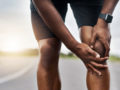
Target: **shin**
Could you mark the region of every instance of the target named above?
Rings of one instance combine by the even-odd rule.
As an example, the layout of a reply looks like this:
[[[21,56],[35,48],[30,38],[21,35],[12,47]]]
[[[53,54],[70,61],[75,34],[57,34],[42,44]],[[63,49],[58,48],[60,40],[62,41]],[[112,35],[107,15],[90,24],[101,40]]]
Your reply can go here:
[[[40,61],[38,66],[37,77],[38,87],[39,89],[37,90],[60,90],[61,86],[60,87],[60,82],[58,68],[59,52],[61,45],[60,41],[59,41],[56,39],[50,38],[52,39],[44,39],[39,41],[40,55]]]

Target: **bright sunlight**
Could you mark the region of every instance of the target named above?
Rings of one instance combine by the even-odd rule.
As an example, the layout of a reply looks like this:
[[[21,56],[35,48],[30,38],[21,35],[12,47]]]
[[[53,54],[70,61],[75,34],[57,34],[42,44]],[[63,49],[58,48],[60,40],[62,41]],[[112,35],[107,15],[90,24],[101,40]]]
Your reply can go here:
[[[20,51],[24,49],[23,46],[23,44],[21,38],[17,37],[9,37],[11,38],[6,38],[2,44],[3,44],[3,46],[2,51],[7,52],[16,52]]]

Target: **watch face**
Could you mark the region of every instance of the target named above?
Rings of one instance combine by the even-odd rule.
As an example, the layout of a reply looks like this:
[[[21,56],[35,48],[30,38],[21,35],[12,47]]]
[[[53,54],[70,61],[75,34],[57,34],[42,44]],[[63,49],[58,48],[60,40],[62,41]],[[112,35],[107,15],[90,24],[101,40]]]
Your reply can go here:
[[[114,17],[108,14],[106,20],[107,23],[111,23],[113,18]]]

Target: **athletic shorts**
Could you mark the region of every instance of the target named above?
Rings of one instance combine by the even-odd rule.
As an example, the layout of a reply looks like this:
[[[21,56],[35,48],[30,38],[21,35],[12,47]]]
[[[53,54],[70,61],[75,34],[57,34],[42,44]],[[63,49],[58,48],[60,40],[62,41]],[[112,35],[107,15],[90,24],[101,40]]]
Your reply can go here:
[[[73,12],[74,16],[75,19],[79,28],[82,26],[93,26],[97,23],[98,17],[102,7],[102,4],[96,4],[82,3],[79,1],[75,2],[64,2],[58,3],[52,2],[56,9],[59,13],[61,16],[64,22],[65,20],[66,13],[68,8],[67,9],[67,4],[69,3]],[[32,22],[33,29],[35,36],[36,40],[40,40],[45,38],[49,38],[54,37],[52,38],[57,38],[57,36],[52,32],[51,31],[44,22],[41,17],[36,10],[34,4],[33,6],[32,0],[31,0],[30,9],[31,10]]]

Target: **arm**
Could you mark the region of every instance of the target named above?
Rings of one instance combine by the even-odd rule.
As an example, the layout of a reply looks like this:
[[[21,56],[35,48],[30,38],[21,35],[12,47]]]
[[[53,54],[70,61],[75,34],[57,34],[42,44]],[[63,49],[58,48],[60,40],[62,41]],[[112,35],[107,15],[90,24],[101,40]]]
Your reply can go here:
[[[107,13],[112,14],[115,8],[115,7],[119,0],[104,0],[103,8],[102,9],[101,13]]]
[[[66,45],[69,49],[73,51],[74,48],[72,48],[78,44],[78,43],[70,33],[67,28],[64,24],[64,23],[61,17],[57,11],[52,4],[50,0],[33,0],[34,4],[37,8],[37,12],[38,11],[40,15],[43,19],[52,32]]]
[[[104,0],[103,7],[101,11],[101,13],[105,14],[108,13],[112,15],[115,8],[119,0]],[[98,21],[98,23],[102,23],[106,25],[108,24],[103,20],[99,18]]]
[[[104,21],[103,19],[99,18],[98,19],[97,23],[94,27],[93,34],[91,41],[91,47],[93,47],[95,43],[97,37],[99,41],[101,41],[105,48],[106,49],[105,56],[109,56],[110,44],[109,46],[111,38],[109,27],[109,24]],[[118,1],[119,0],[104,0],[103,7],[101,11],[101,13],[105,14],[108,13],[112,15],[112,14],[114,10],[116,5],[117,5]]]

